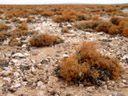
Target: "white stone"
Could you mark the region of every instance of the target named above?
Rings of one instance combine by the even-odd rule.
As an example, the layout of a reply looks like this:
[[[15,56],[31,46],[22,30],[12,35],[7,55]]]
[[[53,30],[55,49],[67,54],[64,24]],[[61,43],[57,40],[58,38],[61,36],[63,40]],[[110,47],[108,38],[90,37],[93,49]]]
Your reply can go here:
[[[122,80],[123,83],[126,83],[128,81],[126,80]]]
[[[95,87],[88,87],[87,86],[86,91],[90,92],[94,91]]]
[[[58,80],[59,79],[53,76],[50,76],[48,81],[48,85],[52,85],[52,84],[57,82]]]
[[[72,25],[68,24],[67,26],[68,28],[72,28]]]
[[[44,96],[44,92],[42,91],[41,91],[35,96]]]
[[[16,83],[13,87],[17,88],[21,86],[21,84],[20,83]]]
[[[67,54],[63,54],[64,59],[65,58],[68,58],[70,56]]]
[[[106,37],[100,37],[100,40],[107,39],[109,38]]]
[[[115,88],[112,86],[108,86],[109,91],[110,90],[113,90]]]
[[[11,61],[14,63],[19,63],[19,60],[17,59],[12,59]]]
[[[8,39],[3,42],[4,45],[8,45],[10,41],[10,39]]]
[[[25,43],[24,45],[23,43],[22,48],[26,48],[27,47]]]
[[[67,37],[75,37],[77,35],[75,34],[66,34]]]
[[[35,31],[36,30],[37,31],[41,29],[41,27],[36,27]]]
[[[94,41],[96,39],[94,38],[89,38],[90,41]]]
[[[21,75],[17,72],[15,72],[13,73],[16,78],[18,78],[19,75]]]
[[[28,53],[24,53],[24,57],[25,55],[26,57],[30,55]]]
[[[47,86],[43,85],[39,88],[43,90],[47,88],[45,87]]]
[[[9,70],[5,71],[2,71],[2,74],[5,76],[7,76],[12,72]]]
[[[103,89],[106,90],[107,90],[107,85],[102,86]]]
[[[69,31],[73,33],[74,31],[75,30],[71,30]]]
[[[9,84],[11,82],[11,78],[7,77],[3,78],[3,80],[8,82]]]
[[[86,35],[89,35],[93,33],[87,32],[86,32],[85,31]]]
[[[27,82],[22,82],[22,85],[27,85]]]
[[[37,84],[38,87],[41,87],[43,84],[42,80],[41,82],[40,80]]]
[[[36,71],[34,67],[32,65],[31,70],[33,72],[35,72]]]
[[[96,34],[100,35],[105,34],[103,32],[99,32]]]
[[[116,92],[111,95],[113,96],[118,96],[118,93]]]
[[[12,55],[12,57],[26,57],[21,53],[14,53],[16,54]]]
[[[124,61],[127,57],[128,60],[128,55],[124,55],[123,57]]]
[[[37,62],[35,60],[31,60],[31,62],[35,64]]]
[[[16,40],[20,41],[20,38],[16,38]]]
[[[122,88],[126,85],[124,83],[119,83],[119,88]]]
[[[11,72],[12,68],[10,66],[2,68],[7,71],[10,70]]]

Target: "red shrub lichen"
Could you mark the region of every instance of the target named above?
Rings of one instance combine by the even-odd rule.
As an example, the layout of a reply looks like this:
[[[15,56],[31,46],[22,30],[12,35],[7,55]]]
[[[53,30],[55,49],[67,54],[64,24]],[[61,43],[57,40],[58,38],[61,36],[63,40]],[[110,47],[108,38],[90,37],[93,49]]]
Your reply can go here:
[[[23,23],[22,23],[20,27],[19,25],[19,29],[24,30],[28,30],[28,28],[27,24]]]
[[[32,46],[41,47],[47,46],[51,46],[55,44],[61,43],[62,42],[62,38],[61,40],[58,36],[52,36],[48,34],[38,34],[40,35],[35,35],[30,39],[30,43]]]
[[[61,16],[55,16],[51,19],[55,22],[60,23],[60,22],[64,22],[64,18]]]
[[[121,20],[121,18],[117,17],[113,17],[109,20],[114,24],[117,25],[119,25],[119,24]]]
[[[115,25],[113,25],[109,28],[108,33],[111,34],[118,34],[119,32],[119,27]]]
[[[29,16],[27,19],[27,23],[33,22],[32,21],[32,20]]]
[[[11,26],[5,25],[1,25],[0,27],[0,31],[5,30],[11,29]]]
[[[122,35],[126,37],[128,37],[128,27],[125,27],[123,30]]]
[[[101,17],[100,19],[99,16],[95,16],[91,19],[94,21],[102,21]]]
[[[4,41],[5,40],[7,35],[8,35],[8,32],[4,31],[1,31],[0,34],[0,41]]]
[[[96,49],[93,42],[85,42],[81,45],[83,46],[78,47],[77,51],[76,49],[76,54],[75,54],[72,56],[64,59],[60,62],[58,67],[55,70],[58,75],[67,81],[72,81],[79,84],[79,83],[83,83],[84,85],[93,84],[98,85],[98,86],[102,85],[102,81],[106,81],[110,79],[115,80],[119,79],[119,78],[123,73],[124,72],[123,68],[119,65],[119,61],[117,59],[106,56],[102,56]]]
[[[112,24],[111,22],[104,21],[102,22],[97,26],[95,30],[99,32],[104,32],[108,33],[109,28],[113,25]]]

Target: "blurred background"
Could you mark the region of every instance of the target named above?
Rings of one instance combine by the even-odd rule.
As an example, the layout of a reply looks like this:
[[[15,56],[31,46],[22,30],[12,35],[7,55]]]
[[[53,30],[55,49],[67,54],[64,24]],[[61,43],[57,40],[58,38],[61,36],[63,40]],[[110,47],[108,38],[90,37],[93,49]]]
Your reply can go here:
[[[128,0],[0,0],[0,4],[117,4],[128,3]]]

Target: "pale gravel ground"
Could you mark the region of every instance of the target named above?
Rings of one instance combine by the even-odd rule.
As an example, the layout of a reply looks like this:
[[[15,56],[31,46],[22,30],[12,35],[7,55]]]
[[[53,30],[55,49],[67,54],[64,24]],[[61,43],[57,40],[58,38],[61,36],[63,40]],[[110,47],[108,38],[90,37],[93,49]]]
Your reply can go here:
[[[0,96],[128,96],[128,65],[125,59],[123,58],[127,57],[128,59],[128,38],[120,36],[112,36],[101,32],[99,33],[93,33],[85,32],[78,30],[74,31],[72,28],[72,34],[61,34],[61,29],[57,23],[52,22],[51,17],[46,20],[47,19],[43,18],[39,21],[39,23],[28,24],[29,28],[29,30],[33,30],[37,31],[41,33],[45,33],[46,32],[50,34],[57,35],[62,38],[64,39],[64,43],[59,44],[51,47],[37,48],[33,48],[29,51],[26,50],[26,48],[20,47],[15,47],[15,49],[11,47],[5,46],[0,46],[0,54],[1,58],[5,58],[10,59],[9,67],[8,68],[0,69]],[[95,42],[97,46],[97,50],[101,52],[101,54],[106,55],[108,55],[114,57],[120,57],[121,65],[126,70],[125,74],[121,77],[121,80],[115,82],[113,81],[108,81],[104,86],[97,88],[94,86],[88,87],[84,87],[82,84],[78,86],[78,85],[69,84],[62,80],[56,77],[54,70],[57,66],[56,61],[62,59],[65,53],[66,54],[71,55],[75,52],[75,48],[85,41],[93,41]],[[24,66],[22,65],[27,66],[29,65],[30,69],[23,72],[19,69],[19,66]],[[11,53],[13,52],[17,53],[21,53],[25,56],[22,58],[18,58],[21,56],[12,57]],[[46,64],[40,64],[40,61],[44,59],[48,61],[48,63]],[[7,90],[11,90],[16,92],[11,93]],[[111,40],[111,42],[106,42],[103,40]],[[2,54],[6,54],[6,56],[4,55]],[[27,55],[23,54],[26,53]]]

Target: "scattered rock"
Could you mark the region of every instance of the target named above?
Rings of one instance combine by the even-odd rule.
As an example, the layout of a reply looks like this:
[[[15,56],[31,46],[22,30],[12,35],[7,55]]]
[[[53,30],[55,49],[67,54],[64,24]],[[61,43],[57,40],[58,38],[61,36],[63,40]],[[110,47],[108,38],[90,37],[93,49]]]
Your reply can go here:
[[[103,89],[106,90],[107,90],[107,85],[102,86]]]
[[[69,24],[68,23],[67,28],[72,28],[72,26],[73,25]]]
[[[17,77],[21,75],[17,72],[15,72],[13,73],[16,78],[19,78]]]
[[[122,88],[126,85],[123,83],[119,83],[118,87],[121,88]]]
[[[21,86],[21,84],[19,83],[17,83],[12,87],[17,88]]]
[[[5,45],[9,45],[10,39],[8,39],[4,41],[3,44]]]
[[[106,42],[112,42],[112,40],[104,39],[101,41]]]
[[[125,59],[127,63],[128,61],[128,55],[124,55],[123,58],[124,61]]]
[[[23,73],[25,70],[29,70],[30,68],[30,66],[21,66],[20,68]]]
[[[40,80],[37,84],[38,87],[41,87],[43,84],[42,80],[41,82]]]
[[[13,73],[9,70],[5,71],[1,71],[3,72],[1,73],[3,76],[7,76],[12,74]]]
[[[58,78],[53,76],[50,76],[48,81],[48,85],[52,85],[52,84],[57,82],[58,80]]]
[[[28,53],[24,53],[25,58],[26,57],[30,55]]]
[[[22,58],[26,56],[21,53],[16,53],[11,56],[13,57],[21,57]]]
[[[31,68],[32,73],[33,72],[34,73],[36,71],[33,65]],[[29,70],[29,69],[28,68],[28,70]]]
[[[26,90],[30,93],[32,92],[30,91],[36,92],[34,96],[48,96],[52,95],[56,96],[60,96],[64,94],[64,96],[84,96],[86,95],[81,94],[85,92],[87,96],[98,96],[101,94],[99,93],[112,94],[109,96],[125,96],[124,94],[120,94],[116,92],[115,91],[115,86],[117,83],[113,81],[107,80],[111,82],[105,84],[97,89],[93,86],[85,87],[82,83],[78,86],[75,85],[73,86],[61,79],[59,79],[55,76],[54,71],[59,73],[60,68],[58,67],[54,70],[54,68],[59,65],[54,63],[61,59],[61,57],[66,58],[70,57],[69,56],[69,55],[65,53],[73,53],[72,49],[78,45],[79,45],[79,42],[88,41],[95,41],[99,44],[103,44],[103,46],[100,46],[99,51],[103,51],[102,53],[108,55],[106,54],[110,54],[112,57],[116,57],[119,58],[122,65],[124,64],[125,69],[127,66],[128,56],[126,52],[127,52],[127,38],[122,37],[114,35],[115,36],[110,36],[103,32],[95,33],[97,32],[88,32],[77,30],[74,29],[70,23],[69,24],[61,23],[59,24],[60,27],[56,23],[50,22],[52,21],[49,17],[42,20],[46,21],[41,21],[42,19],[44,17],[40,16],[40,20],[39,18],[35,19],[35,23],[40,22],[37,24],[28,24],[31,30],[33,31],[38,30],[38,32],[47,32],[51,34],[56,34],[63,38],[65,40],[63,44],[59,44],[51,47],[55,48],[57,55],[53,54],[46,57],[45,55],[38,58],[38,54],[40,56],[39,52],[43,52],[38,48],[37,48],[30,46],[29,41],[31,37],[24,36],[23,38],[10,39],[6,40],[1,44],[6,45],[18,45],[14,47],[16,47],[15,54],[8,56],[10,55],[3,54],[3,57],[0,52],[0,57],[0,58],[4,58],[4,61],[0,61],[0,76],[2,83],[0,81],[0,96],[4,89],[4,91],[7,95],[8,96],[15,96],[11,93],[7,93],[8,91],[11,92],[16,92],[13,94],[16,94],[17,90],[18,87],[19,89],[18,90],[22,91],[19,87],[27,86]],[[128,88],[127,83],[127,74],[125,78],[121,78],[121,82],[120,84],[119,82],[117,87],[120,92],[124,89]],[[72,34],[68,33],[61,35],[62,28],[60,28],[61,27],[65,27],[69,28],[72,33]],[[4,48],[0,48],[0,51],[4,51]],[[24,94],[24,95],[20,93],[21,94],[16,96],[23,96],[27,93]],[[40,61],[37,61],[41,59],[42,58],[47,58]],[[7,52],[9,51],[11,52],[11,48],[10,50],[9,47]],[[94,93],[99,91],[98,95]],[[46,64],[46,67],[41,65]],[[59,47],[61,51],[59,53]],[[114,92],[113,94],[108,92]],[[11,54],[12,53],[7,53],[7,54]],[[45,91],[47,94],[45,95]],[[127,69],[126,71],[128,74]],[[61,94],[58,93],[60,92]]]
[[[7,77],[3,78],[3,80],[9,82],[7,83],[11,83],[11,78]]]
[[[44,59],[39,62],[42,64],[47,64],[48,62],[48,60]]]
[[[0,67],[8,67],[9,61],[8,61],[4,59],[0,59]]]
[[[67,37],[75,37],[77,35],[75,34],[66,34]]]
[[[67,54],[63,54],[64,59],[65,58],[68,58],[70,56]]]
[[[96,89],[95,88],[93,85],[92,87],[88,87],[87,86],[86,91],[91,92],[92,92]]]
[[[115,88],[112,86],[108,86],[109,91],[110,90],[113,90]]]

